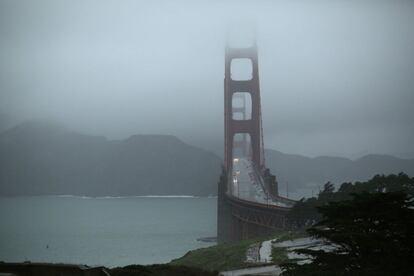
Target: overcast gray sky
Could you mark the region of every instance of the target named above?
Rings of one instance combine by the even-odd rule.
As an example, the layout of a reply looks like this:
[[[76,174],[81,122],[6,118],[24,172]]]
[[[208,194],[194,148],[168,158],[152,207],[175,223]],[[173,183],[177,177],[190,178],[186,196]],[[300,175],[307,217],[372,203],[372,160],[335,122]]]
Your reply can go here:
[[[414,6],[414,1],[294,1],[262,1],[174,0],[118,1],[0,0],[0,111],[17,121],[29,119],[53,119],[64,123],[69,127],[85,133],[104,135],[110,138],[123,138],[140,133],[172,134],[197,145],[213,148],[223,143],[223,91],[225,34],[227,29],[244,29],[239,22],[251,22],[255,24],[258,39],[265,146],[285,152],[312,156],[323,155],[337,155],[355,158],[367,153],[384,153],[414,158]]]

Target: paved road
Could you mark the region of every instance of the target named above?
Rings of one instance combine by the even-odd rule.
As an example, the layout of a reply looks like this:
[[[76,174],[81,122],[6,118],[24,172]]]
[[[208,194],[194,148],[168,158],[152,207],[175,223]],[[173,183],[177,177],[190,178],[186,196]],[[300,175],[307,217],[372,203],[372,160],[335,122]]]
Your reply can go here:
[[[232,195],[241,199],[264,204],[280,206],[285,207],[290,207],[284,203],[276,201],[273,201],[271,197],[266,193],[264,189],[263,180],[254,170],[253,165],[251,161],[245,158],[235,158],[233,161],[233,169],[231,186],[230,192]]]

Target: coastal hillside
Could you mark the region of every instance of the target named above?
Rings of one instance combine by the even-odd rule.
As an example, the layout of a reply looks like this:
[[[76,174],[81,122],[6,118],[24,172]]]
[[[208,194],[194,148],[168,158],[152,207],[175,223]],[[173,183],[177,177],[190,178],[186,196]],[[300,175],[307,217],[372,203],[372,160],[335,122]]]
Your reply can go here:
[[[110,141],[103,137],[85,135],[70,131],[58,125],[47,122],[28,122],[8,130],[0,134],[0,195],[48,195],[63,194],[97,196],[156,195],[211,195],[216,193],[216,185],[221,169],[221,160],[212,153],[189,145],[173,136],[163,135],[134,135],[125,140],[117,141]]]
[[[367,155],[361,158],[354,160],[338,157],[323,156],[314,158],[311,158],[299,155],[287,154],[274,150],[266,150],[266,164],[276,176],[280,186],[280,190],[284,193],[286,188],[287,181],[291,192],[298,190],[310,189],[314,188],[316,192],[324,184],[329,181],[334,183],[338,186],[344,182],[365,181],[377,174],[396,174],[403,172],[414,177],[414,159],[402,159],[387,155]]]
[[[109,140],[104,137],[86,135],[68,130],[55,123],[34,121],[24,123],[0,133],[0,195],[26,195],[63,194],[97,196],[169,195],[215,195],[217,191],[217,183],[220,173],[222,161],[218,156],[208,151],[186,144],[174,136],[164,135],[134,135],[124,140]],[[346,181],[365,181],[377,174],[387,174],[403,172],[414,177],[414,160],[402,159],[386,155],[368,155],[356,160],[338,157],[321,157],[311,158],[304,156],[283,153],[275,150],[266,150],[266,164],[277,177],[281,196],[286,194],[286,182],[289,186],[289,195],[297,198],[310,195],[312,191],[317,192],[328,180],[338,185]]]
[[[0,111],[0,133],[6,130],[12,126],[13,124],[13,123],[9,115],[5,114]]]

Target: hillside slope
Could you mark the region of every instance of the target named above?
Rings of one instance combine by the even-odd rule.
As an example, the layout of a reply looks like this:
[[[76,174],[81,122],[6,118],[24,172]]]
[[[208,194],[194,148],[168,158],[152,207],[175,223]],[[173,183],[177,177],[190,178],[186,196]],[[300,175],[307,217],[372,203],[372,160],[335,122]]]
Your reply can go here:
[[[125,140],[111,141],[103,137],[86,135],[70,131],[56,124],[48,122],[27,122],[10,129],[0,134],[0,195],[23,195],[64,194],[98,196],[167,195],[176,194],[199,195],[215,195],[217,190],[217,183],[220,173],[222,160],[211,152],[186,144],[174,136],[164,135],[134,135]],[[377,174],[386,174],[403,172],[414,177],[414,160],[407,160],[385,155],[369,155],[356,160],[337,157],[321,157],[311,158],[299,155],[286,154],[275,150],[266,150],[266,164],[278,178],[280,195],[286,195],[286,185],[288,181],[290,197],[296,192],[296,198],[305,195],[309,196],[314,189],[315,194],[323,184],[329,181],[339,185],[345,181],[364,181]]]
[[[162,135],[136,135],[122,141],[109,141],[103,137],[84,135],[69,131],[59,126],[48,123],[30,122],[18,126],[0,134],[0,195],[17,195],[64,194],[97,196],[144,195],[152,194],[163,195],[178,194],[201,195],[210,195],[216,193],[216,183],[220,173],[221,160],[213,154],[204,150],[186,144],[172,136]]]
[[[356,160],[351,160],[346,158],[322,156],[322,157],[311,158],[299,155],[286,154],[275,150],[266,150],[266,164],[277,177],[280,186],[280,190],[284,193],[286,188],[286,181],[289,185],[289,188],[292,192],[298,189],[317,188],[327,182],[330,181],[338,185],[344,182],[359,181],[365,181],[377,174],[397,174],[400,172],[404,172],[410,176],[414,176],[414,160],[402,159],[387,155],[368,155]]]

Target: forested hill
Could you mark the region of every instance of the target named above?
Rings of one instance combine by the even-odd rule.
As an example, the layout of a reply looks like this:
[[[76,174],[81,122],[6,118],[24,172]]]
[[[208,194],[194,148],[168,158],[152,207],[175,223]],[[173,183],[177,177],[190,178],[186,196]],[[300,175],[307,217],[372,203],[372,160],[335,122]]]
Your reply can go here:
[[[84,135],[73,132],[54,124],[42,122],[30,122],[18,126],[0,134],[0,195],[29,195],[62,194],[98,196],[144,195],[211,195],[216,193],[217,183],[221,169],[221,159],[210,152],[189,145],[172,136],[162,135],[136,135],[121,141],[110,141],[102,137]]]

